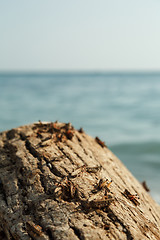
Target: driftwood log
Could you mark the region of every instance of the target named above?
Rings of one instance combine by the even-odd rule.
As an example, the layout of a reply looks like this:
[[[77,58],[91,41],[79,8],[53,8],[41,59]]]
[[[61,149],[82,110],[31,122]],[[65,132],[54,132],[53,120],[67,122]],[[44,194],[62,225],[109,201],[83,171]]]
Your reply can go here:
[[[47,240],[51,239],[56,240],[81,240],[130,239],[143,240],[147,239],[160,240],[160,208],[150,196],[143,187],[132,175],[121,162],[107,147],[98,137],[94,139],[86,134],[83,129],[75,130],[71,124],[56,123],[44,123],[40,122],[30,125],[21,127],[0,133],[0,239],[5,240],[5,239],[26,240],[32,239],[37,240]]]

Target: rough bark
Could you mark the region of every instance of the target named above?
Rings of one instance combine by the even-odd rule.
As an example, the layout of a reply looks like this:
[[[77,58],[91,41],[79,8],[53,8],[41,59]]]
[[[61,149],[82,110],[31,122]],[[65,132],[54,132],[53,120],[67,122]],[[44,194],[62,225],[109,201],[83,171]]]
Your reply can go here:
[[[99,138],[94,139],[83,132],[83,129],[75,130],[70,124],[54,123],[42,123],[38,123],[21,127],[0,133],[0,239],[45,240],[54,239],[58,240],[62,239],[79,240],[132,239],[141,240],[149,239],[156,240],[160,239],[160,208],[145,190],[141,184],[137,181],[121,162],[107,147]],[[131,196],[137,194],[137,197]]]

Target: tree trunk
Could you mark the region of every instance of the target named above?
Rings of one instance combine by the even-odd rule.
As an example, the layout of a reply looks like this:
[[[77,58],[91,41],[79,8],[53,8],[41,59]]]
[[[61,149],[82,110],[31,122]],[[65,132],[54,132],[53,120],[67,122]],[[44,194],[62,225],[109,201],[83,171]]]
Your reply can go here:
[[[44,123],[41,122],[30,125],[21,127],[0,133],[0,239],[45,240],[53,239],[54,240],[77,240],[81,240],[130,239],[143,240],[147,239],[160,240],[160,207],[154,201],[139,182],[131,174],[121,162],[107,147],[98,137],[94,139],[84,133],[83,129],[75,130],[70,124],[54,123]]]

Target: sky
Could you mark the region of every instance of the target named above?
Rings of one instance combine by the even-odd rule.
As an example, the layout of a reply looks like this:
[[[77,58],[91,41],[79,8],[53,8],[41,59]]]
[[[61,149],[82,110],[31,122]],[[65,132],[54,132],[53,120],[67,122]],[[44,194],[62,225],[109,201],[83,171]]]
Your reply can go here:
[[[47,0],[16,0],[12,1],[8,0],[0,1],[0,71],[115,71],[120,70],[135,71],[139,70],[160,71],[160,0],[136,0],[132,1],[126,0]]]

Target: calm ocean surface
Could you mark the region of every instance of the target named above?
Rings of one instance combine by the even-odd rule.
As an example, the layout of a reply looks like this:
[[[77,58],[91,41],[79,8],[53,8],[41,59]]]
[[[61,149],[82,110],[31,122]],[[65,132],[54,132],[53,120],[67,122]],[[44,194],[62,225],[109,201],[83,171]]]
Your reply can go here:
[[[105,141],[108,146],[122,161],[139,181],[146,180],[147,184],[151,190],[151,194],[156,201],[160,203],[160,73],[78,73],[64,73],[32,74],[4,74],[0,73],[0,131],[7,130],[22,125],[34,122],[39,120],[44,121],[52,121],[71,122],[75,128],[83,127],[86,132],[93,137],[98,136]]]

